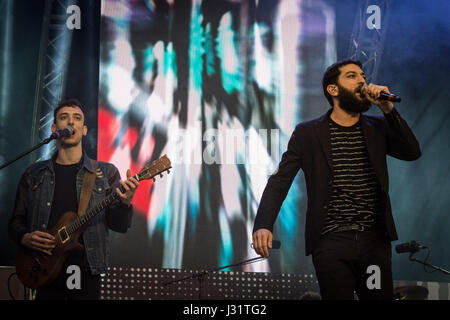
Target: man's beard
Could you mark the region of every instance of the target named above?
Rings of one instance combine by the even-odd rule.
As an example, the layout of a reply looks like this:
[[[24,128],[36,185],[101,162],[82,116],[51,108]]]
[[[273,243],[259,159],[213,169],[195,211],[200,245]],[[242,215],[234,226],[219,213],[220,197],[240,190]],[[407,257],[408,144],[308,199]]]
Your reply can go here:
[[[356,97],[356,93],[354,93],[338,85],[339,93],[338,99],[340,108],[350,113],[360,113],[365,112],[369,110],[371,106],[371,102],[365,98],[363,95],[361,100]]]
[[[71,142],[69,143],[62,140],[60,140],[60,144],[63,149],[66,149],[71,148],[77,146],[80,142],[81,141]]]

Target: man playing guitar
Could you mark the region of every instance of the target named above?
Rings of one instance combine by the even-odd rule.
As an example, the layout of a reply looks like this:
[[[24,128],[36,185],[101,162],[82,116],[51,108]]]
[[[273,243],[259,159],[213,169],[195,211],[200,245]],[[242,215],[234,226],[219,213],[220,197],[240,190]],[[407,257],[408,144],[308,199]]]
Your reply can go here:
[[[88,172],[96,175],[87,209],[106,198],[110,192],[116,192],[120,201],[116,200],[111,206],[105,208],[89,221],[78,240],[83,249],[70,251],[56,279],[38,288],[36,299],[98,299],[100,292],[100,274],[106,272],[109,265],[109,230],[125,233],[130,226],[133,210],[131,203],[137,187],[139,183],[136,178],[131,176],[131,171],[127,169],[127,181],[121,181],[118,169],[112,164],[104,162],[93,162],[82,149],[82,139],[87,133],[83,108],[79,101],[71,99],[60,102],[54,111],[53,133],[68,127],[73,128],[73,134],[57,140],[57,151],[51,159],[35,163],[28,167],[21,179],[18,186],[13,214],[9,224],[9,235],[22,248],[47,257],[51,256],[57,243],[55,237],[47,231],[57,224],[64,213],[77,212],[84,175]],[[68,288],[67,279],[72,275],[68,266],[77,266],[81,272],[81,285],[76,288]]]

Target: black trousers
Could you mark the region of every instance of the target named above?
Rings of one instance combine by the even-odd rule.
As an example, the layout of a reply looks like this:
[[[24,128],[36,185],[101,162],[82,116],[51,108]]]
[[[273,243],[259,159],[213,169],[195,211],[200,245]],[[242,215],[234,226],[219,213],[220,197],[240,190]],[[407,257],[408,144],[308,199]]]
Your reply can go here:
[[[313,251],[312,256],[321,295],[323,300],[354,300],[354,291],[360,300],[393,300],[393,287],[391,253],[391,244],[389,240],[381,236],[374,230],[366,230],[364,231],[355,231],[333,232],[323,235],[318,247]]]

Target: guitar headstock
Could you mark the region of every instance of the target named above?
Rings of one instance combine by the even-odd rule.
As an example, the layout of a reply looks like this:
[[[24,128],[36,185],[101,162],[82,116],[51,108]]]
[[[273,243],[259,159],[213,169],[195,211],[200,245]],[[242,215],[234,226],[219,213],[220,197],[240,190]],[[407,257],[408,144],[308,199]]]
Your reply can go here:
[[[139,180],[143,180],[152,179],[159,174],[160,174],[162,178],[162,173],[166,171],[169,173],[169,169],[173,168],[172,167],[169,158],[165,155],[149,164],[146,165],[138,174]]]

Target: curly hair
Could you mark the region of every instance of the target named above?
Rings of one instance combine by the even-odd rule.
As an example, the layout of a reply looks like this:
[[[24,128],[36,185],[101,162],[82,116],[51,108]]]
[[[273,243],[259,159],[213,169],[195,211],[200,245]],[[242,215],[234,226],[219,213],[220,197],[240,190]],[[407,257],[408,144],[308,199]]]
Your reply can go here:
[[[53,122],[56,123],[56,116],[58,112],[62,107],[68,106],[75,107],[73,106],[79,107],[82,111],[84,115],[85,113],[83,107],[80,101],[76,99],[72,98],[67,99],[61,100],[55,108],[53,112]]]

